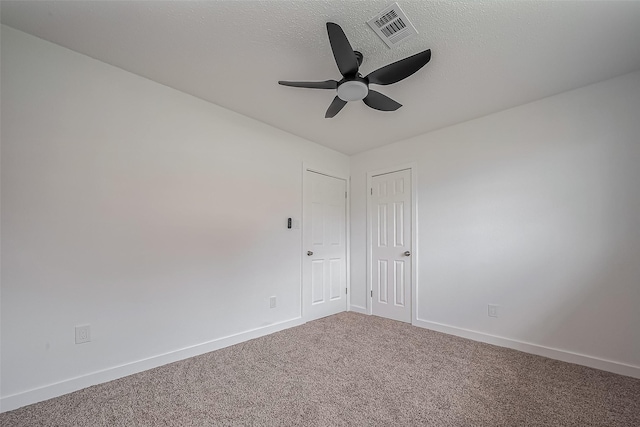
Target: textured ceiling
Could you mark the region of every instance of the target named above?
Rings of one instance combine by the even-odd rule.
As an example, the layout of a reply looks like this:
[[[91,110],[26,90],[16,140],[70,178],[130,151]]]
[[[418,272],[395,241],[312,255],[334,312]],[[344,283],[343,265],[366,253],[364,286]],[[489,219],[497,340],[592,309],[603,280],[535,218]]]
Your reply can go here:
[[[205,2],[107,1],[46,2],[3,1],[0,8],[2,23],[156,81],[347,154],[351,154],[640,69],[640,2],[606,1],[484,1],[462,2],[398,1],[420,34],[390,50],[365,23],[391,1],[209,1]],[[323,80],[340,78],[328,42],[325,25],[328,20],[341,25],[354,48],[364,53],[363,74],[427,48],[433,49],[431,62],[419,72],[398,84],[374,88],[405,105],[396,112],[378,112],[359,102],[351,102],[333,119],[324,119],[324,113],[336,93],[330,90],[297,89],[278,85],[277,80]]]

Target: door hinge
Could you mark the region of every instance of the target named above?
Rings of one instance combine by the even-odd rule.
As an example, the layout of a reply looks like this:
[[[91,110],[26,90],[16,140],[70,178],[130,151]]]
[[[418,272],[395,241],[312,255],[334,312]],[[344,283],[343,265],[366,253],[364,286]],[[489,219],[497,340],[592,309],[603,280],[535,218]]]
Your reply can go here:
[[[373,296],[373,291],[371,289],[370,295],[372,299]]]
[[[370,192],[370,194],[373,195],[373,190],[371,187]]]
[[[345,190],[345,200],[347,197],[347,193]]]
[[[345,294],[348,294],[348,288],[345,288]]]

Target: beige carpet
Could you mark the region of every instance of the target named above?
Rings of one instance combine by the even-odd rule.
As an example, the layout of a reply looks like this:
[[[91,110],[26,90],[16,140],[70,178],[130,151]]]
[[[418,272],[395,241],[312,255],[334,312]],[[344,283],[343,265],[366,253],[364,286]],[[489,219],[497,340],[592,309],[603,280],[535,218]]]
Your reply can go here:
[[[561,362],[434,332],[390,320],[350,313],[333,316],[231,347],[134,375],[0,415],[0,426],[206,426],[210,425],[397,426],[640,426],[640,380]]]

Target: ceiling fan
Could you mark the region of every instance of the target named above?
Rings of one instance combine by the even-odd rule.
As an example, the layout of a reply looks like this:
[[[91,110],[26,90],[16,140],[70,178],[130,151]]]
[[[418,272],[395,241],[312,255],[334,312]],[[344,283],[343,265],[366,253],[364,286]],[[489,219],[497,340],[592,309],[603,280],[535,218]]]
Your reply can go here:
[[[337,66],[343,77],[341,81],[331,80],[316,82],[305,82],[279,81],[278,83],[285,86],[318,89],[337,89],[337,95],[326,112],[325,118],[332,118],[350,101],[362,100],[369,107],[382,111],[394,111],[403,106],[380,92],[369,89],[369,84],[386,85],[395,83],[409,77],[429,62],[431,55],[430,49],[413,55],[378,69],[363,77],[358,72],[364,56],[359,52],[353,50],[345,34],[340,26],[329,21],[326,25],[330,43]]]

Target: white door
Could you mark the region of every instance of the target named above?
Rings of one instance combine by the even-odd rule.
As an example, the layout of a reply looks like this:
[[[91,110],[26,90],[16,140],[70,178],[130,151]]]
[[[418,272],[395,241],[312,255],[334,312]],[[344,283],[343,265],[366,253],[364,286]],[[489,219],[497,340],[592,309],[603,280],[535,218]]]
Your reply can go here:
[[[303,316],[305,320],[311,320],[330,315],[346,310],[346,189],[346,180],[306,170],[304,178],[303,236]]]
[[[372,314],[405,322],[411,323],[411,272],[412,228],[411,169],[373,176],[371,181],[372,185],[370,192],[371,199],[369,217],[369,223],[371,227],[371,290]]]

